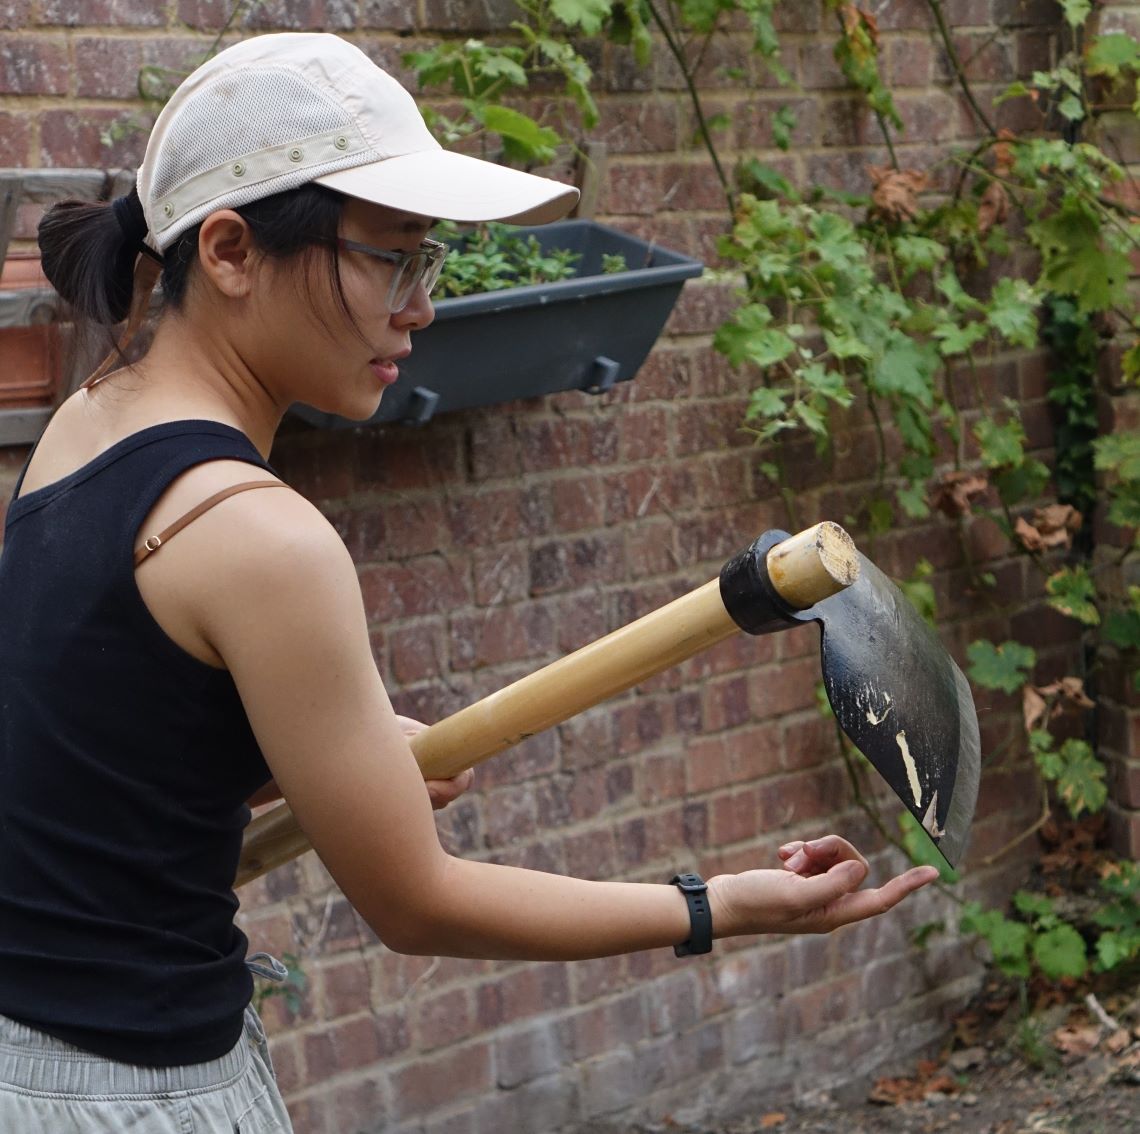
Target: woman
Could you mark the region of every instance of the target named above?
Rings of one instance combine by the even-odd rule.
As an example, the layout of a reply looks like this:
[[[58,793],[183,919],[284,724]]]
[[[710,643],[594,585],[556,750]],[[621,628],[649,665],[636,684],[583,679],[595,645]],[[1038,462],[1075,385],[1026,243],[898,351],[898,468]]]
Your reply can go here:
[[[250,1001],[251,980],[231,886],[249,802],[284,795],[333,877],[383,942],[397,951],[481,958],[576,959],[673,945],[679,953],[708,951],[713,937],[770,932],[820,932],[882,912],[935,877],[933,868],[912,869],[876,890],[859,891],[868,864],[837,836],[782,848],[783,868],[651,885],[591,882],[449,857],[438,842],[431,811],[467,788],[471,774],[425,786],[374,665],[353,561],[325,518],[275,478],[266,460],[283,413],[295,401],[358,420],[370,417],[433,311],[429,297],[444,251],[427,237],[435,218],[541,223],[565,214],[577,194],[564,185],[440,150],[408,94],[354,47],[330,35],[269,35],[237,45],[205,64],[180,87],[157,120],[133,194],[108,206],[59,205],[40,226],[45,270],[65,299],[101,323],[138,325],[160,266],[166,307],[151,347],[136,365],[105,366],[58,410],[29,461],[9,510],[0,573],[0,1130],[38,1132],[289,1130]]]

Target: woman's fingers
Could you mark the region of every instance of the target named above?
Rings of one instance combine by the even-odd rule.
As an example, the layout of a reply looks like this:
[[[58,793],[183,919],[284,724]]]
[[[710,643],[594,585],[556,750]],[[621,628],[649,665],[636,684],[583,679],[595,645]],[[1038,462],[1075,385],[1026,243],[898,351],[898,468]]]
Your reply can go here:
[[[426,780],[426,786],[433,809],[438,810],[442,809],[466,792],[472,786],[474,775],[473,769],[467,769],[453,778],[442,780]]]
[[[840,875],[832,889],[835,896],[816,907],[802,919],[802,924],[792,924],[790,931],[801,929],[818,932],[825,932],[887,912],[909,895],[938,878],[938,870],[932,866],[915,867],[891,879],[878,888],[867,890],[857,890],[858,882],[853,885],[846,884],[860,873],[865,877],[865,867],[845,861],[825,875],[805,880],[804,885],[816,886],[835,875]],[[819,887],[820,894],[826,892],[826,887]]]
[[[785,868],[803,876],[812,876],[825,873],[835,864],[845,861],[856,861],[868,868],[867,860],[851,843],[837,835],[829,835],[808,842],[796,841],[782,846],[778,852]]]
[[[426,730],[429,726],[423,722],[404,716],[397,714],[396,718],[401,730],[406,737],[411,737],[422,731]]]

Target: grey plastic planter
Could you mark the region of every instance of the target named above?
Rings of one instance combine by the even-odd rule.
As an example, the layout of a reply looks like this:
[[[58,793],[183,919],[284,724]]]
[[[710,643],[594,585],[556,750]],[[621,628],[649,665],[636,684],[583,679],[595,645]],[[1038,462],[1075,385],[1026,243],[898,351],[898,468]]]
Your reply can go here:
[[[702,274],[702,263],[589,220],[568,220],[530,229],[545,248],[567,248],[581,254],[576,277],[555,283],[438,300],[433,324],[413,337],[413,354],[400,365],[401,378],[385,392],[374,422],[426,423],[434,414],[571,390],[601,393],[617,382],[632,379],[657,339],[686,279]],[[311,424],[333,428],[360,424],[298,405],[293,411]],[[607,275],[601,274],[602,254],[623,254],[630,270]]]

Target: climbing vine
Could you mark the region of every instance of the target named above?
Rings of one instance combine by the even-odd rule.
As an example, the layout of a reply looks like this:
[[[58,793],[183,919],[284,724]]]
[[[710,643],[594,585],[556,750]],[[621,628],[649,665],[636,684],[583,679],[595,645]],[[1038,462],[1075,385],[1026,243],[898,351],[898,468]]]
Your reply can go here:
[[[1092,535],[1092,512],[1101,506],[1110,522],[1130,532],[1140,526],[1140,433],[1098,434],[1094,380],[1106,348],[1119,348],[1123,383],[1140,378],[1140,313],[1128,285],[1140,237],[1129,175],[1100,135],[1099,108],[1109,98],[1139,113],[1140,42],[1125,33],[1095,34],[1091,0],[1062,0],[1062,51],[1056,65],[1012,85],[986,106],[971,85],[939,0],[925,0],[950,71],[979,128],[980,142],[917,171],[899,161],[903,121],[880,66],[878,29],[871,11],[843,0],[823,0],[833,29],[835,63],[874,118],[887,160],[868,169],[868,191],[858,195],[825,186],[800,189],[770,166],[748,156],[730,162],[717,143],[724,122],[705,110],[699,81],[714,38],[745,26],[751,38],[752,71],[794,94],[794,80],[782,64],[775,0],[519,0],[514,43],[446,43],[407,58],[424,86],[448,85],[462,100],[462,116],[435,121],[448,138],[497,135],[504,157],[546,163],[566,141],[565,123],[539,122],[498,105],[505,96],[524,96],[535,65],[559,76],[584,133],[596,123],[587,46],[605,40],[629,49],[640,66],[664,50],[679,69],[693,113],[695,143],[705,148],[724,195],[726,227],[718,252],[742,280],[738,306],[715,334],[714,347],[754,378],[744,424],[756,437],[761,467],[783,493],[796,523],[781,456],[786,441],[810,436],[822,454],[833,444],[848,406],[865,405],[878,438],[876,485],[857,518],[874,537],[904,520],[942,516],[963,535],[974,518],[987,517],[1040,576],[1047,603],[1075,623],[1083,645],[1076,674],[1035,685],[1036,653],[1023,643],[977,640],[968,648],[968,674],[978,687],[1022,698],[1027,749],[1042,786],[1042,816],[1015,843],[1038,831],[1056,811],[1077,818],[1105,807],[1106,772],[1089,725],[1098,650],[1107,646],[1135,659],[1140,643],[1140,587],[1111,586],[1136,554],[1134,542],[1105,567]],[[988,939],[1002,968],[1019,975],[1074,976],[1140,955],[1137,876],[1126,869],[1107,878],[1096,930],[1082,937],[1040,895],[1018,894],[1014,916],[964,906],[962,927]],[[1056,459],[1049,468],[1031,452],[1018,400],[988,401],[981,377],[1005,351],[1050,350],[1049,400],[1056,410]],[[1037,128],[1018,134],[995,127],[996,109],[1010,99],[1025,103],[1037,117]],[[930,619],[936,616],[927,563],[903,586]],[[791,98],[771,119],[775,145],[788,149],[797,123]],[[930,855],[915,824],[905,824],[901,840],[918,858]],[[972,586],[982,598],[994,591],[995,577],[971,566]]]

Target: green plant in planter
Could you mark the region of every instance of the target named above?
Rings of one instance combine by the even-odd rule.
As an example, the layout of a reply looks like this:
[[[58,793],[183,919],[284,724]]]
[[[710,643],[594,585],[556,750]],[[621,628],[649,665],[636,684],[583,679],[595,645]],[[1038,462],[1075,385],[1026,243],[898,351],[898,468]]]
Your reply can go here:
[[[434,293],[438,299],[549,283],[575,277],[581,254],[565,248],[544,249],[534,234],[520,235],[512,226],[496,223],[483,224],[468,230],[451,222],[436,225],[435,235],[452,246]],[[604,254],[602,261],[602,274],[611,274],[627,270],[626,258],[619,254]]]

